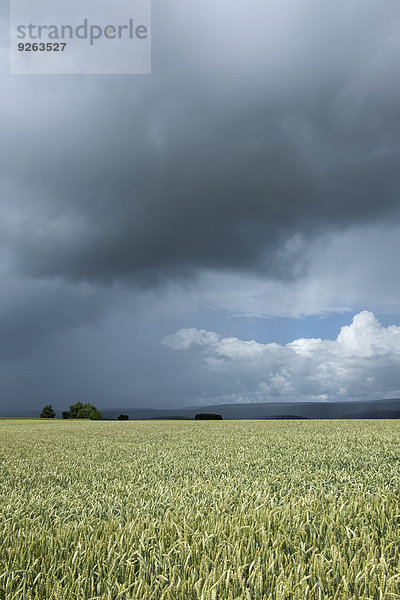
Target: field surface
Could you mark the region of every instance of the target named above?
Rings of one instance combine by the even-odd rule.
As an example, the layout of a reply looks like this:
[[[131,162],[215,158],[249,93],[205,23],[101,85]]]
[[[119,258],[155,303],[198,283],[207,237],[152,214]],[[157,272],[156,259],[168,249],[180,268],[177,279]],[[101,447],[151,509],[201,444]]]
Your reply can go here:
[[[305,599],[376,600],[400,598],[400,427],[397,421],[289,421],[157,422],[131,422],[0,421],[0,600],[198,600],[296,600]]]

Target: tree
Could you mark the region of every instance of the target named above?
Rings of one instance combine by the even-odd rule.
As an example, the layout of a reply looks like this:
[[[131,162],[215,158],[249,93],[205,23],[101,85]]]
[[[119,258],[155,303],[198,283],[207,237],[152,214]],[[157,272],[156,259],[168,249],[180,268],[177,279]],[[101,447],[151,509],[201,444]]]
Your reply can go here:
[[[84,406],[82,402],[77,402],[76,404],[72,405],[70,405],[69,410],[69,418],[72,419],[80,418],[78,415],[81,410],[83,407]]]
[[[120,414],[117,418],[118,421],[122,421],[129,420],[129,416],[125,414]]]
[[[223,418],[220,414],[206,413],[200,413],[195,415],[195,420],[222,420]]]
[[[40,413],[40,418],[48,419],[50,418],[54,418],[56,415],[55,411],[53,410],[52,405],[46,405],[42,410],[41,415]]]
[[[84,404],[81,402],[79,402],[70,406],[67,415],[65,418],[63,413],[63,418],[76,419],[102,420],[102,414],[94,405],[89,403]]]
[[[63,411],[62,414],[62,418],[64,419],[68,419],[70,418],[70,414],[69,411]]]

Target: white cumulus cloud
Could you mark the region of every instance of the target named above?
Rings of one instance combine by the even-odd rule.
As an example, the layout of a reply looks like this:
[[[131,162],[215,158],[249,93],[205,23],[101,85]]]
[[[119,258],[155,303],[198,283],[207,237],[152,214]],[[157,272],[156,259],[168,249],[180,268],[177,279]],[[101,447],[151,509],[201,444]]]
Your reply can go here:
[[[363,311],[354,316],[351,325],[342,327],[335,341],[316,338],[297,339],[285,345],[273,343],[263,344],[252,340],[246,341],[235,338],[222,338],[215,333],[194,329],[183,329],[163,339],[163,344],[174,350],[191,351],[194,355],[193,363],[198,368],[217,375],[230,383],[230,399],[245,397],[253,401],[286,400],[370,399],[400,395],[400,326],[383,327],[371,312]]]

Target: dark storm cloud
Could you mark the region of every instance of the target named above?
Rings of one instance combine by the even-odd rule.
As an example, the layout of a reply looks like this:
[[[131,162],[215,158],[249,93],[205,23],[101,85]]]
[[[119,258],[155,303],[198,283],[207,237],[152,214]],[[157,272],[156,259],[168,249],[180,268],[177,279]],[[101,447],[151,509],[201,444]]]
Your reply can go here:
[[[227,1],[217,6],[196,1],[187,13],[177,2],[167,8],[154,3],[154,61],[152,77],[128,78],[13,78],[6,87],[10,96],[1,101],[6,152],[2,155],[2,242],[9,260],[28,275],[108,282],[117,279],[148,284],[177,276],[188,277],[203,269],[222,270],[257,270],[282,279],[295,275],[303,241],[324,232],[382,218],[396,219],[399,200],[400,33],[397,2],[345,1],[332,5],[309,0],[301,2],[238,2],[234,9]]]
[[[2,278],[0,288],[0,358],[1,362],[29,357],[37,351],[54,336],[69,329],[78,330],[83,326],[97,326],[111,301],[117,309],[119,302],[118,293],[111,291],[105,292],[86,285],[69,286],[58,280],[42,281],[21,280],[9,278]]]

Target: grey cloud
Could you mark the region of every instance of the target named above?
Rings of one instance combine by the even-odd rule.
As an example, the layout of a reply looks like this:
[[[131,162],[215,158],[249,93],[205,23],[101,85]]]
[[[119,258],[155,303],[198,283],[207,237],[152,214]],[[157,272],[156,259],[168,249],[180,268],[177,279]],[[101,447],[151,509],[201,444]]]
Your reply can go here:
[[[308,242],[306,249],[296,244],[291,250],[291,254],[301,251],[303,255],[304,274],[294,281],[279,281],[252,275],[211,272],[203,273],[190,290],[185,292],[186,302],[191,301],[225,311],[232,315],[269,318],[278,317],[300,318],[312,315],[320,315],[365,309],[381,313],[395,313],[399,312],[400,284],[398,273],[398,258],[400,251],[400,226],[394,225],[355,227]]]
[[[190,359],[176,355],[160,344],[160,338],[185,323],[199,324],[201,318],[182,305],[173,306],[164,295],[161,299],[152,291],[133,293],[129,290],[117,288],[110,292],[95,290],[51,282],[16,286],[6,299],[3,292],[2,299],[6,307],[0,314],[0,376],[1,384],[0,407],[1,411],[32,409],[51,403],[60,411],[72,403],[83,398],[101,407],[164,406],[176,407],[190,404],[199,388],[211,399],[216,392],[220,396],[223,382],[204,380],[203,374],[191,368]],[[22,299],[17,293],[17,287],[26,296]],[[218,320],[214,318],[209,324],[214,326]]]
[[[149,77],[10,77],[7,51],[0,49],[0,128],[0,342],[1,402],[27,405],[49,403],[64,405],[83,397],[100,405],[180,405],[265,396],[264,379],[240,360],[226,359],[222,369],[209,343],[236,336],[238,349],[247,349],[246,336],[265,341],[257,323],[250,328],[249,319],[226,319],[227,315],[298,317],[350,310],[398,310],[399,186],[400,27],[397,1],[345,0],[329,4],[318,0],[225,1],[162,4],[156,0],[153,5],[153,75]],[[290,373],[284,373],[285,363],[295,352],[278,345],[273,356],[276,377],[266,383],[283,396],[297,378],[308,377],[308,388],[297,389],[300,395],[319,395],[318,384],[300,360],[289,361]],[[360,388],[362,393],[399,388],[396,355],[390,350],[386,370],[374,371],[375,381]],[[173,352],[159,340],[180,328],[203,341],[202,351],[186,337],[187,352]],[[356,359],[355,366],[365,375],[369,358]],[[340,396],[334,372],[328,394]],[[350,394],[360,382],[350,373]],[[227,364],[237,365],[236,377]],[[330,383],[319,379],[320,389]]]
[[[0,294],[0,358],[2,362],[26,359],[36,352],[42,351],[44,346],[49,344],[49,340],[60,334],[64,335],[65,331],[78,329],[82,327],[97,327],[113,303],[115,310],[119,306],[119,295],[114,291],[100,290],[85,284],[70,286],[59,280],[47,280],[41,281],[4,277],[1,279]]]
[[[188,278],[205,269],[261,272],[284,280],[303,273],[302,251],[309,239],[330,231],[380,219],[398,219],[399,180],[399,84],[397,75],[399,54],[397,3],[388,2],[378,10],[375,2],[340,2],[328,8],[313,0],[300,3],[290,1],[268,4],[239,2],[235,10],[195,2],[190,12],[180,7],[154,6],[154,72],[151,77],[134,79],[64,78],[8,81],[9,97],[1,100],[6,151],[2,157],[2,244],[12,265],[32,276],[108,282],[119,279],[148,285],[175,277]],[[295,251],[290,251],[292,240],[298,240]],[[30,103],[23,101],[29,88]]]

